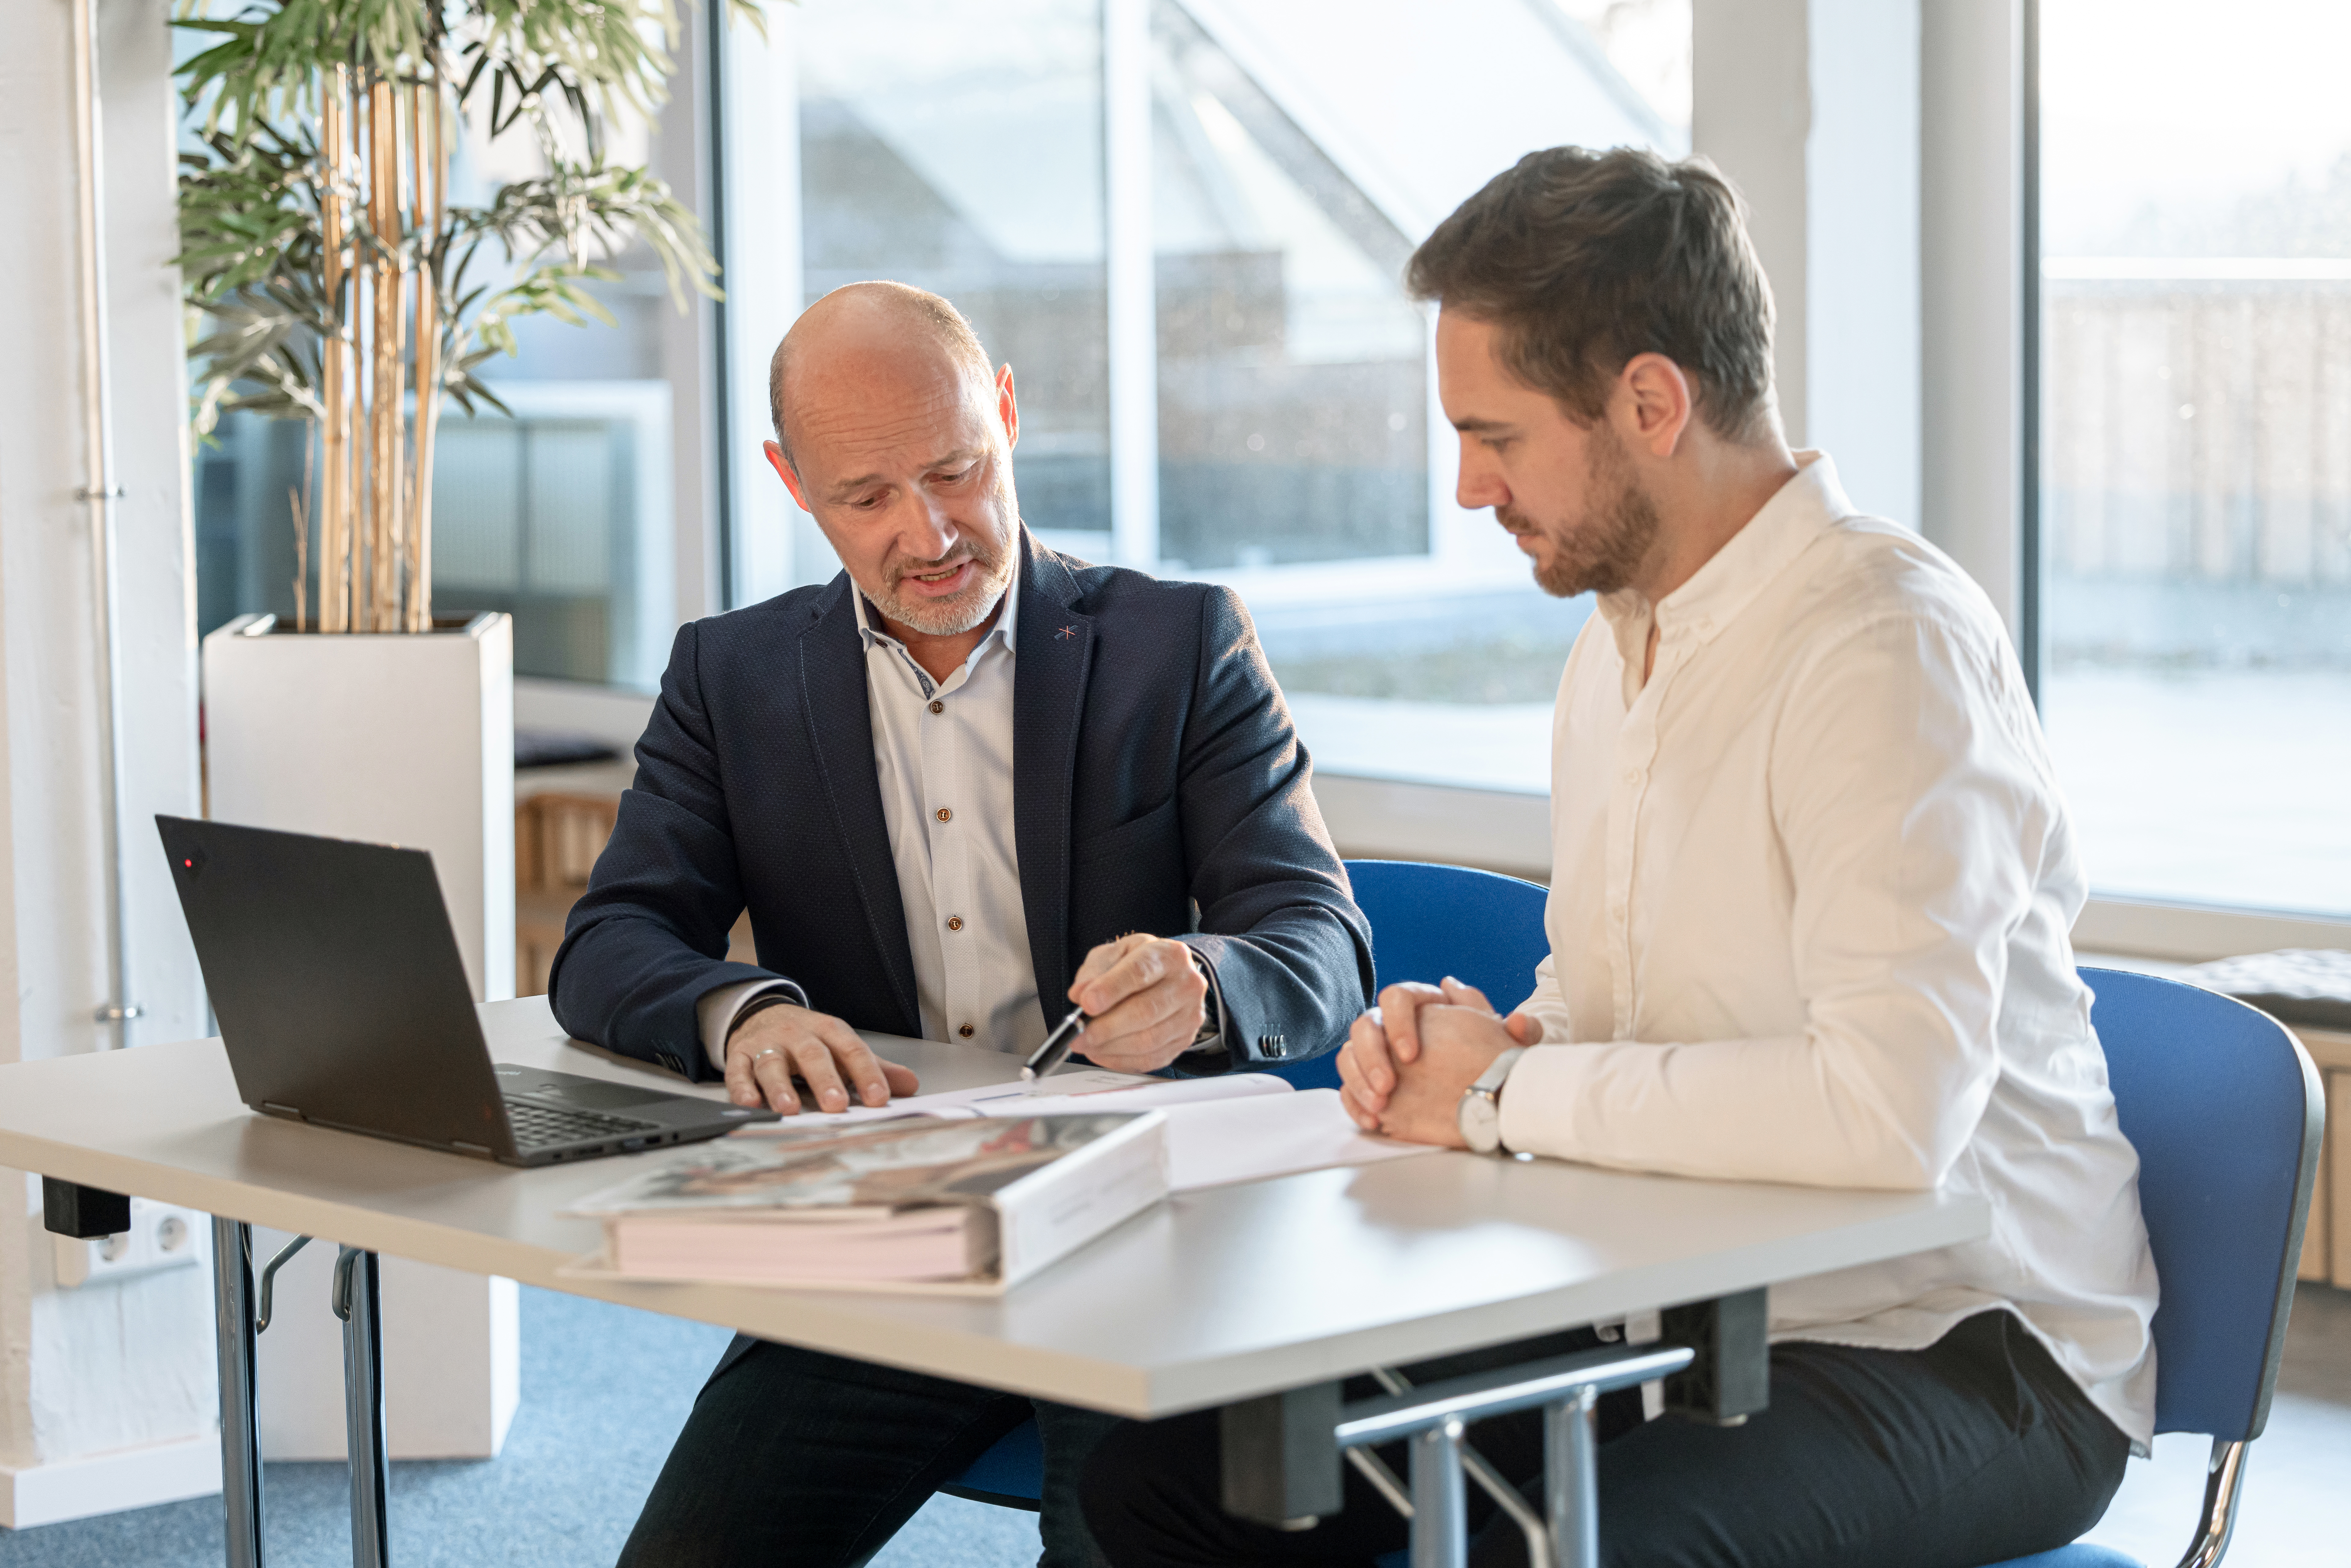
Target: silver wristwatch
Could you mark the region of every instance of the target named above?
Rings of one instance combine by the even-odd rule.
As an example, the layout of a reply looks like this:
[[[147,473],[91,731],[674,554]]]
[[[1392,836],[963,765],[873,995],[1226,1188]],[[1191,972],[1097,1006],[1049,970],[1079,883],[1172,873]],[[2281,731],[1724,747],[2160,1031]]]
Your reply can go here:
[[[1514,1048],[1501,1052],[1461,1095],[1457,1111],[1458,1125],[1468,1150],[1481,1154],[1500,1153],[1499,1094],[1510,1071],[1525,1049]]]

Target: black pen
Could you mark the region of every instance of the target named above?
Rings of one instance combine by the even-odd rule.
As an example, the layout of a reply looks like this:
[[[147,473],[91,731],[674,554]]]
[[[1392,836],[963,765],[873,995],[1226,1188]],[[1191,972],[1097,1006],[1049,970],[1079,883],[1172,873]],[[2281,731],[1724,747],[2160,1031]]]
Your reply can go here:
[[[1044,1077],[1065,1062],[1073,1049],[1078,1037],[1083,1033],[1088,1019],[1082,1009],[1074,1009],[1027,1060],[1019,1076],[1029,1093],[1040,1092],[1040,1085]]]

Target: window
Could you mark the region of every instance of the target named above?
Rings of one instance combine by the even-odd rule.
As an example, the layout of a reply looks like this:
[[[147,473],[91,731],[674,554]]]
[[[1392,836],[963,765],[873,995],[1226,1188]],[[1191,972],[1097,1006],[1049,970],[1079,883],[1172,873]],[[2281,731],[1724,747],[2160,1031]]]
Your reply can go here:
[[[833,286],[871,277],[934,288],[965,310],[994,359],[1013,365],[1024,419],[1014,470],[1025,518],[1047,543],[1087,558],[1228,582],[1242,593],[1309,744],[1324,770],[1541,792],[1548,788],[1548,710],[1562,661],[1590,605],[1547,600],[1491,518],[1453,505],[1454,438],[1436,405],[1427,313],[1402,291],[1411,248],[1461,200],[1526,152],[1563,142],[1687,148],[1688,0],[1019,0],[978,10],[941,0],[803,0],[764,50],[731,36],[726,134],[730,164],[760,169],[755,188],[730,173],[729,235],[758,227],[760,271],[728,277],[733,443],[765,421],[764,364],[789,317]],[[820,536],[775,507],[772,480],[737,463],[747,493],[732,508],[737,600],[753,601],[838,570]],[[782,168],[798,168],[797,225],[757,213]],[[1389,743],[1403,721],[1425,742],[1402,760]]]
[[[2330,69],[2351,46],[2351,12],[2312,0],[2272,0],[2231,9],[2110,0],[2042,0],[2041,695],[2044,720],[2097,891],[2136,899],[2351,915],[2351,110]]]
[[[1110,511],[1100,23],[1095,0],[1016,0],[991,5],[983,20],[952,0],[819,0],[801,8],[798,61],[803,305],[848,282],[883,277],[926,288],[956,302],[997,362],[1013,365],[1022,420],[1015,483],[1030,526],[1099,554]],[[746,346],[763,367],[774,343]]]

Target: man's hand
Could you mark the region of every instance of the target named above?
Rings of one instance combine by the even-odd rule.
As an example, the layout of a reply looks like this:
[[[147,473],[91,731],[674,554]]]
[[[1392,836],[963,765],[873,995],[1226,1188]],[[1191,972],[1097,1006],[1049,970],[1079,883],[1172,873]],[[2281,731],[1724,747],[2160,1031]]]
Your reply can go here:
[[[862,1104],[880,1107],[895,1095],[912,1094],[919,1085],[914,1071],[879,1058],[843,1020],[795,1005],[765,1007],[736,1028],[727,1043],[726,1078],[730,1099],[738,1105],[766,1104],[782,1115],[797,1114],[802,1106],[793,1078],[806,1082],[820,1111],[833,1113],[849,1109],[851,1086]]]
[[[1208,985],[1184,942],[1134,933],[1091,950],[1069,990],[1069,998],[1091,1017],[1076,1049],[1100,1067],[1143,1074],[1165,1066],[1191,1045],[1204,1022]]]
[[[1339,1059],[1343,1108],[1361,1127],[1411,1141],[1460,1146],[1457,1113],[1459,1095],[1502,1051],[1541,1041],[1541,1022],[1520,1012],[1499,1019],[1482,992],[1448,977],[1437,987],[1405,981],[1382,991],[1378,1006],[1358,1018]]]

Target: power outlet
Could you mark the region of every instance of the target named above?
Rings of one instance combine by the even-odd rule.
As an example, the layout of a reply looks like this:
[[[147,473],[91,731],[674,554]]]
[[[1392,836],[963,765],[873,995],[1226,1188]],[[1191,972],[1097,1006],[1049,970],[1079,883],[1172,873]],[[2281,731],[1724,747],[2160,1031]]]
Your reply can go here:
[[[135,1197],[131,1198],[131,1227],[126,1232],[88,1240],[53,1235],[56,1282],[60,1289],[105,1284],[168,1269],[196,1266],[203,1252],[200,1228],[204,1218],[193,1210]]]

